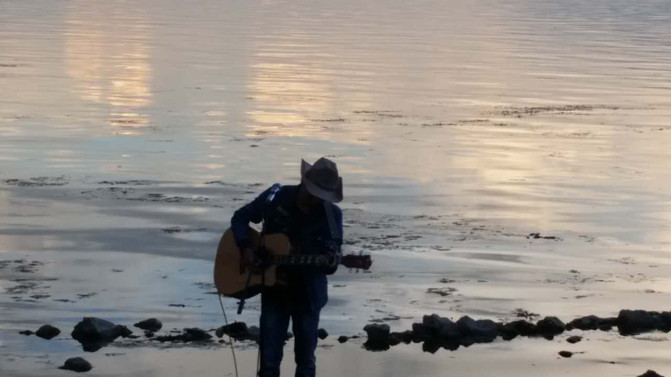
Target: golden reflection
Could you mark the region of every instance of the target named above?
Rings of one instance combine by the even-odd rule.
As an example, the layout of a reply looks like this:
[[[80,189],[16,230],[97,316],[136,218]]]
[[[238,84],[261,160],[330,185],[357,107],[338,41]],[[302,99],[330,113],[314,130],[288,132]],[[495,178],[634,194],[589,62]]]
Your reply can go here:
[[[272,136],[316,139],[358,144],[368,144],[368,139],[373,131],[368,123],[354,126],[346,122],[331,123],[322,121],[344,110],[360,107],[366,100],[361,98],[353,100],[338,90],[338,69],[329,67],[329,63],[320,58],[313,61],[286,53],[279,57],[268,53],[268,51],[284,50],[284,46],[293,46],[295,37],[289,33],[272,40],[265,40],[263,45],[256,46],[255,58],[260,61],[252,66],[253,74],[248,87],[255,104],[246,114],[252,122],[247,127],[246,137]],[[319,40],[300,40],[302,48],[318,51],[326,51],[328,47],[319,45]],[[293,63],[286,63],[287,59],[293,59]],[[290,47],[286,51],[294,51]]]
[[[65,45],[66,73],[73,78],[73,90],[82,100],[108,106],[110,110],[108,124],[120,128],[122,134],[133,134],[150,122],[141,110],[151,104],[151,94],[150,90],[151,72],[150,50],[147,29],[141,18],[141,14],[135,14],[133,18],[123,17],[119,10],[94,2],[82,2],[74,0],[69,8],[66,22]]]

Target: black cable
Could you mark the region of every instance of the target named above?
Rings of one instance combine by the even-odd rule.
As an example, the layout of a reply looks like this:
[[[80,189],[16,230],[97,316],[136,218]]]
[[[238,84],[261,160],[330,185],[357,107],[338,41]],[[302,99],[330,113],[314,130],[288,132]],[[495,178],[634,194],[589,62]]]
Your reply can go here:
[[[229,341],[231,348],[233,358],[236,377],[239,377],[238,372],[237,361],[234,349],[233,340],[229,333],[228,335]],[[228,324],[227,315],[226,315],[222,300],[221,299],[221,294],[218,294],[218,296],[220,304],[225,321],[225,324],[228,328]]]

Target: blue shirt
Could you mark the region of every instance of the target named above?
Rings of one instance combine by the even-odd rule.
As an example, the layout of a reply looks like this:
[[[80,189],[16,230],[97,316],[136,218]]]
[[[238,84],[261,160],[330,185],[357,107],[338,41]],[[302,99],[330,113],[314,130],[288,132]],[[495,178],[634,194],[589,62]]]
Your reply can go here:
[[[284,233],[289,237],[295,252],[310,254],[323,254],[340,260],[342,240],[342,214],[340,208],[332,203],[324,202],[308,214],[302,213],[296,205],[296,197],[300,186],[294,185],[280,186],[278,190],[273,190],[274,186],[266,190],[255,199],[235,212],[231,220],[231,227],[237,244],[241,247],[252,244],[249,233],[249,222],[258,223],[264,220],[264,230],[265,234]],[[305,267],[288,269],[289,287],[292,295],[299,300],[305,301],[315,309],[321,309],[328,301],[326,275],[334,273],[338,269],[336,265],[327,267]],[[329,212],[331,217],[332,224],[329,223]]]

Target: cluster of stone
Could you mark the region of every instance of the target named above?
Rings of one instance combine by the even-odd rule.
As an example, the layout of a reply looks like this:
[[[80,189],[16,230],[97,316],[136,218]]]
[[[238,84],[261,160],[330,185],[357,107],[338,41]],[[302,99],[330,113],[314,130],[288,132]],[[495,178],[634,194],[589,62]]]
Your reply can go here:
[[[157,341],[162,342],[179,342],[183,343],[194,342],[210,342],[212,337],[212,336],[204,330],[199,328],[185,328],[182,332],[178,334],[158,336],[152,338]],[[148,337],[152,337],[153,335]]]
[[[566,324],[556,317],[546,317],[535,323],[525,320],[518,320],[507,323],[501,323],[486,319],[480,320],[475,320],[467,316],[462,317],[455,322],[448,318],[442,317],[436,314],[424,315],[422,323],[414,323],[411,330],[400,332],[390,332],[389,326],[385,324],[370,324],[363,328],[369,336],[364,346],[370,350],[385,350],[400,343],[422,343],[424,351],[434,353],[441,347],[448,350],[455,350],[462,346],[466,347],[478,343],[489,343],[500,337],[504,340],[509,341],[519,336],[534,337],[541,337],[551,340],[556,336],[572,329],[609,331],[616,326],[622,335],[632,335],[652,331],[660,331],[669,332],[671,328],[671,312],[652,312],[640,310],[621,310],[618,317],[602,318],[593,315],[577,318]],[[571,338],[572,343],[580,340],[576,338]]]

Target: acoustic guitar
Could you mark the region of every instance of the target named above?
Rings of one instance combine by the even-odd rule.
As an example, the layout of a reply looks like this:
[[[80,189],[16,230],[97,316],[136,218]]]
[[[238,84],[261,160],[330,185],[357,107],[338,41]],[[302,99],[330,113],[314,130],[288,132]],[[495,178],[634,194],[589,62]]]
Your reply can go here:
[[[225,232],[219,243],[215,261],[214,276],[214,281],[219,294],[240,299],[245,299],[260,293],[264,286],[269,287],[278,284],[277,266],[324,266],[332,264],[330,257],[323,255],[292,253],[292,247],[288,237],[281,233],[262,235],[257,231],[250,228],[250,234],[252,242],[252,248],[257,249],[262,248],[268,252],[267,267],[261,270],[253,270],[247,267],[243,261],[242,254],[236,245],[233,232],[229,229]],[[345,255],[339,263],[349,268],[368,270],[373,262],[369,255]]]

